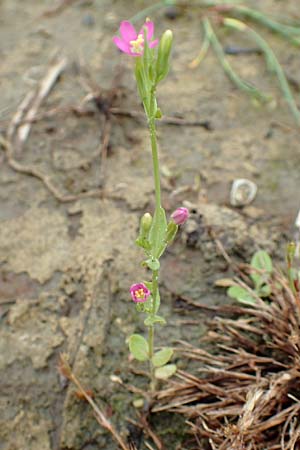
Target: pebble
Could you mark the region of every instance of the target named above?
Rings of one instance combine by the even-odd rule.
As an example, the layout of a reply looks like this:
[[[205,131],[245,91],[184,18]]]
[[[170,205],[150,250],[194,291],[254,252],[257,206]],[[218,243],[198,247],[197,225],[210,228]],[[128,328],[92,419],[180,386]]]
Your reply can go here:
[[[246,179],[236,179],[232,184],[230,195],[230,202],[231,206],[240,207],[248,205],[253,201],[256,195],[257,191],[257,185],[250,180]]]

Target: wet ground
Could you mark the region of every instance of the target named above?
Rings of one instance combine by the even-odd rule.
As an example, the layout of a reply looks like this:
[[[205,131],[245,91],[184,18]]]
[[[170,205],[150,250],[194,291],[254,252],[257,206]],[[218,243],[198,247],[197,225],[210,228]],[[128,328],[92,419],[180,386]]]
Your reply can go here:
[[[77,1],[60,11],[53,11],[53,2],[2,0],[0,4],[0,79],[1,87],[0,130],[3,137],[22,100],[45,75],[54,56],[67,58],[65,70],[39,109],[37,122],[32,124],[30,134],[21,151],[15,148],[14,159],[21,165],[34,170],[15,170],[7,161],[4,141],[0,155],[0,265],[0,333],[1,409],[0,450],[116,449],[116,445],[98,426],[88,406],[74,396],[74,388],[64,383],[56,369],[59,352],[69,353],[74,371],[123,433],[127,430],[128,407],[133,399],[126,390],[111,381],[111,375],[120,376],[124,381],[143,385],[143,377],[131,375],[130,367],[138,367],[129,360],[125,338],[135,331],[143,332],[142,320],[135,312],[128,295],[128,286],[146,275],[139,265],[141,255],[134,245],[139,217],[144,211],[153,209],[152,174],[148,138],[132,75],[132,60],[116,51],[111,41],[120,21],[132,16],[150,3],[142,1]],[[194,325],[189,324],[189,313],[177,304],[180,295],[210,303],[226,301],[224,292],[214,288],[214,281],[225,274],[228,266],[216,251],[207,231],[211,227],[232,257],[247,260],[256,248],[263,246],[279,258],[284,240],[293,234],[293,223],[299,207],[298,189],[300,176],[299,133],[273,78],[269,75],[259,55],[230,56],[229,60],[241,75],[273,95],[277,103],[276,109],[256,105],[229,83],[211,51],[198,69],[190,70],[187,65],[197,54],[201,45],[200,12],[186,9],[171,21],[161,9],[154,14],[158,34],[167,28],[172,28],[175,37],[171,73],[158,92],[160,107],[166,115],[209,123],[209,129],[199,126],[160,124],[158,129],[163,180],[164,205],[169,212],[186,200],[192,204],[193,218],[164,259],[162,270],[163,315],[168,319],[168,325],[158,333],[171,344],[182,338],[196,343],[205,329],[204,318],[193,315]],[[107,98],[110,89],[117,87],[114,107],[141,112],[139,119],[112,115],[107,158],[101,157],[101,143],[105,133],[105,118],[92,102],[81,103],[92,86]],[[230,182],[241,177],[251,179],[258,185],[258,193],[253,204],[241,209],[229,208]],[[276,36],[265,33],[289,77],[300,83],[299,50],[289,46]],[[263,10],[298,18],[297,0],[282,1],[263,1]],[[234,34],[221,33],[225,45],[251,45]],[[63,201],[66,197],[104,188],[101,196]],[[172,428],[172,419],[168,416],[167,442],[175,448],[170,438],[181,440]],[[62,202],[52,194],[35,171],[51,182],[61,197]],[[113,79],[117,73],[123,75],[115,85]],[[254,7],[261,2],[247,2]]]

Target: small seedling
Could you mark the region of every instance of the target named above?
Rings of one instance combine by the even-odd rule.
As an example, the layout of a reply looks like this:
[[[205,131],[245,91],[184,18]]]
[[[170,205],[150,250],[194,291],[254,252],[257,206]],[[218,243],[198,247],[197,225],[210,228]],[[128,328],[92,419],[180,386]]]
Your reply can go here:
[[[253,256],[251,260],[250,267],[250,276],[252,280],[254,285],[253,289],[248,288],[237,285],[231,286],[227,291],[228,296],[235,299],[241,303],[252,305],[256,303],[257,297],[264,298],[269,297],[271,293],[271,286],[269,282],[273,271],[273,266],[272,261],[268,253],[262,250],[258,250]]]

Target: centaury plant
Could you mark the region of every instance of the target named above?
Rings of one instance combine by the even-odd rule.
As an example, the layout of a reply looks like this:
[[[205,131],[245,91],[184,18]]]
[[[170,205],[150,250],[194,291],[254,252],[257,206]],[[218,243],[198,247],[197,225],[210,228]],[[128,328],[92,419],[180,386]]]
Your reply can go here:
[[[140,361],[149,361],[151,382],[150,386],[154,391],[156,378],[166,378],[176,372],[176,366],[169,363],[173,353],[172,348],[164,347],[155,353],[154,346],[154,331],[156,325],[164,325],[166,322],[164,318],[158,314],[160,305],[159,281],[160,259],[168,245],[174,240],[179,225],[183,224],[188,219],[188,210],[183,207],[176,209],[168,222],[161,201],[161,188],[156,126],[156,121],[163,116],[157,104],[156,93],[157,86],[166,76],[169,70],[169,60],[172,43],[172,32],[168,30],[164,32],[160,40],[153,39],[154,31],[154,23],[147,19],[138,34],[130,22],[124,20],[120,26],[120,35],[113,38],[115,45],[123,52],[135,58],[135,76],[139,95],[143,104],[148,123],[151,144],[155,195],[155,210],[153,216],[147,212],[141,217],[139,234],[135,243],[144,250],[145,257],[142,264],[150,269],[152,273],[151,280],[133,284],[130,289],[131,296],[136,305],[137,310],[146,315],[144,323],[148,330],[148,340],[138,334],[133,334],[129,339],[129,348],[134,358]]]

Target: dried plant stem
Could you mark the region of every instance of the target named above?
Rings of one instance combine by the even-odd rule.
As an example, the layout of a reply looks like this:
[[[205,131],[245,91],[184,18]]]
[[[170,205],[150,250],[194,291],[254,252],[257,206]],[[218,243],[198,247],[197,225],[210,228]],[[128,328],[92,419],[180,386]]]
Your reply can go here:
[[[114,438],[119,445],[122,450],[130,450],[109,420],[107,418],[84,388],[76,376],[75,376],[70,367],[65,356],[61,354],[60,357],[60,362],[59,369],[61,373],[73,383],[75,384],[79,391],[92,408],[94,412],[96,419],[101,426],[111,433]]]

